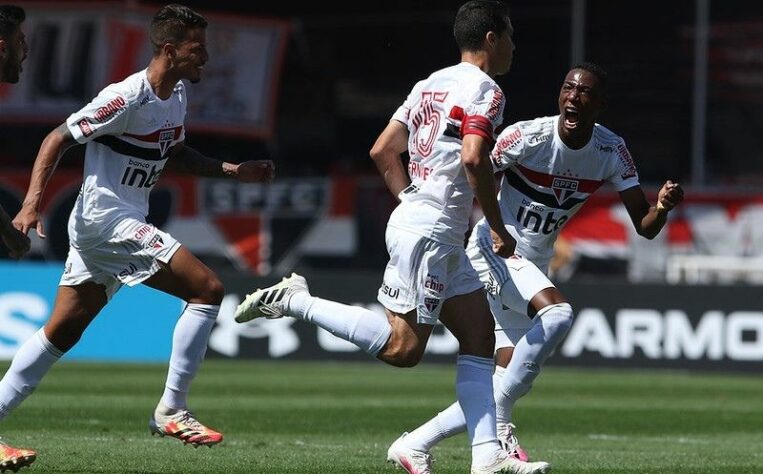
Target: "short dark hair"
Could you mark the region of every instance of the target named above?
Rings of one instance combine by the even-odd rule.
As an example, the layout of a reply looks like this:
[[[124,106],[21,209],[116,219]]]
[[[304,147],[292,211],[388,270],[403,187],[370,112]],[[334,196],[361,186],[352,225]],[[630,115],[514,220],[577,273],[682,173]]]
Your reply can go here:
[[[457,13],[454,24],[454,36],[461,51],[476,51],[482,49],[485,36],[491,31],[500,34],[507,30],[509,14],[508,5],[498,0],[471,0],[461,6]]]
[[[22,7],[14,5],[0,5],[0,37],[7,38],[17,31],[21,23],[25,20],[26,16],[24,9]]]
[[[592,62],[583,62],[573,66],[570,71],[577,69],[584,70],[594,75],[597,79],[599,83],[601,94],[606,97],[608,94],[608,74],[604,68],[597,64]]]
[[[150,39],[153,46],[154,53],[158,53],[164,44],[169,43],[176,44],[182,42],[187,36],[189,29],[198,28],[206,28],[208,24],[206,19],[202,16],[184,5],[176,4],[170,4],[161,8],[155,15],[152,20],[150,28]]]

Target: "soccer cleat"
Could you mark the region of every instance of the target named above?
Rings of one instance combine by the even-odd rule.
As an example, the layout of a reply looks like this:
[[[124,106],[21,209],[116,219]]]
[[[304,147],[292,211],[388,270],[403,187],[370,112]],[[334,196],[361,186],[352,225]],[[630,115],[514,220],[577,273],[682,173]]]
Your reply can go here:
[[[430,454],[426,452],[412,449],[403,446],[403,438],[409,434],[405,432],[396,440],[390,445],[387,455],[387,462],[392,463],[401,468],[410,474],[431,474],[434,460]]]
[[[149,427],[152,435],[157,434],[162,437],[167,436],[172,437],[179,440],[185,444],[190,444],[195,447],[202,446],[206,446],[210,447],[222,441],[224,436],[216,431],[201,424],[191,412],[187,410],[173,410],[160,403],[149,421]]]
[[[264,289],[258,289],[246,297],[242,303],[238,305],[235,314],[235,320],[240,323],[246,322],[256,318],[264,317],[270,319],[275,319],[283,317],[286,311],[286,306],[290,297],[295,293],[300,292],[309,292],[306,280],[301,276],[293,272],[290,277],[284,277],[280,283]]]
[[[471,474],[496,474],[500,473],[513,474],[543,474],[551,471],[551,466],[545,462],[523,462],[517,459],[507,452],[501,449],[500,454],[491,465],[477,468],[472,467]]]
[[[525,462],[529,461],[529,457],[525,450],[521,447],[515,434],[516,426],[511,423],[497,423],[497,433],[499,442],[502,448],[513,456],[521,461]]]
[[[0,474],[8,470],[16,472],[23,467],[30,466],[35,460],[37,455],[35,451],[28,449],[15,448],[10,446],[1,440],[0,441]]]

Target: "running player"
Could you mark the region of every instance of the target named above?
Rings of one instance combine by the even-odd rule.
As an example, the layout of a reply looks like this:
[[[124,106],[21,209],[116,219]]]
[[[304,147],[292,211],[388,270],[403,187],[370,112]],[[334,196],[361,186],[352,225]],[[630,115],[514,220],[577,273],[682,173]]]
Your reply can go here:
[[[510,457],[500,446],[496,436],[491,376],[493,371],[493,323],[485,297],[484,288],[466,256],[463,244],[475,195],[482,206],[490,227],[497,232],[490,251],[505,257],[513,254],[515,243],[504,227],[495,195],[495,185],[488,154],[501,121],[506,98],[492,77],[508,72],[514,51],[513,32],[506,5],[496,0],[476,0],[465,3],[455,16],[454,35],[461,51],[461,63],[439,70],[417,83],[369,152],[389,189],[401,201],[389,219],[385,237],[390,258],[377,297],[386,310],[386,318],[362,308],[311,297],[305,279],[296,274],[269,288],[256,290],[237,308],[236,321],[243,322],[258,317],[276,318],[286,315],[303,319],[359,346],[371,355],[394,366],[409,367],[419,363],[429,337],[438,319],[455,335],[460,345],[456,377],[456,393],[465,414],[472,454],[472,473],[519,472],[546,472],[547,463],[526,464]],[[407,150],[410,156],[407,174],[400,156]],[[400,458],[391,460],[404,466],[410,461]]]
[[[149,30],[154,53],[147,68],[103,89],[88,105],[73,114],[45,138],[36,159],[24,203],[13,224],[25,233],[34,228],[40,237],[45,236],[39,210],[43,192],[61,155],[74,144],[86,144],[84,180],[69,220],[70,249],[50,319],[43,328],[21,346],[0,384],[0,420],[24,400],[36,387],[55,362],[79,340],[85,329],[123,284],[130,286],[142,283],[188,302],[175,327],[167,380],[163,395],[149,419],[150,432],[175,438],[190,445],[214,445],[224,439],[220,433],[201,424],[187,407],[187,394],[206,352],[208,338],[217,316],[224,293],[223,285],[215,274],[169,234],[146,222],[149,194],[166,165],[201,176],[234,178],[240,181],[257,182],[272,180],[273,166],[270,161],[249,161],[237,165],[208,158],[184,144],[187,99],[184,81],[199,82],[208,58],[206,43],[206,19],[185,6],[174,4],[162,7],[153,18]]]
[[[21,7],[13,5],[0,5],[0,83],[18,83],[23,62],[26,58],[28,49],[24,33],[22,29],[22,24],[26,17],[25,11]],[[10,218],[2,207],[0,207],[0,236],[7,247],[12,258],[21,258],[30,248],[30,241],[28,237],[13,226]],[[22,467],[31,465],[36,460],[36,452],[30,449],[14,448],[0,439],[0,472],[7,470],[16,471]]]
[[[507,259],[497,258],[491,250],[492,231],[484,219],[476,223],[467,247],[467,253],[487,290],[489,303],[496,322],[496,371],[494,377],[498,437],[505,449],[519,459],[528,460],[527,455],[517,441],[511,421],[512,410],[516,401],[529,391],[545,360],[565,335],[572,324],[573,312],[567,300],[546,276],[555,241],[562,227],[582,206],[588,197],[607,181],[619,194],[637,232],[648,239],[654,238],[665,225],[668,212],[683,200],[683,190],[678,183],[667,181],[659,191],[656,205],[650,206],[639,183],[635,165],[622,138],[595,122],[606,104],[607,90],[607,74],[600,66],[590,63],[574,66],[565,77],[558,99],[560,115],[519,122],[508,127],[500,134],[491,155],[496,170],[504,172],[498,199],[506,228],[517,241],[515,255]],[[430,456],[429,451],[439,441],[464,431],[465,421],[459,403],[454,403],[435,417],[391,445],[390,454],[407,453],[414,459]]]

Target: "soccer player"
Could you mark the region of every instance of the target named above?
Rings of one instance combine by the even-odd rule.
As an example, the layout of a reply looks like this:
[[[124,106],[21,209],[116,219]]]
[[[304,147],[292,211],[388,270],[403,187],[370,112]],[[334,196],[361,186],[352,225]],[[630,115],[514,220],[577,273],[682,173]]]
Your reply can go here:
[[[668,212],[683,200],[683,191],[680,185],[669,180],[659,190],[656,205],[650,205],[639,183],[636,167],[622,138],[596,122],[607,101],[607,74],[599,65],[584,63],[572,68],[565,77],[558,98],[559,115],[518,122],[502,131],[491,154],[495,169],[503,173],[499,196],[500,209],[507,229],[517,242],[515,254],[507,259],[497,258],[491,250],[492,231],[484,219],[475,225],[467,247],[467,253],[486,288],[496,325],[496,368],[494,379],[498,437],[505,449],[519,459],[527,460],[528,456],[517,441],[511,419],[514,403],[529,391],[545,360],[571,327],[573,315],[572,308],[564,296],[546,276],[555,241],[562,227],[582,206],[590,195],[607,181],[617,190],[637,232],[648,239],[654,238],[665,225]],[[429,457],[430,448],[443,439],[464,431],[465,422],[460,405],[455,403],[424,424],[395,441],[389,449],[390,453],[409,453],[411,458]]]
[[[28,49],[24,33],[22,29],[22,24],[26,17],[25,11],[21,7],[13,5],[0,5],[0,83],[17,83],[19,80],[23,62],[26,58]],[[10,218],[4,209],[0,206],[0,236],[7,247],[12,258],[21,258],[30,248],[30,241],[28,237],[13,226]],[[31,465],[36,460],[36,452],[30,449],[14,448],[0,439],[0,472],[7,470],[16,471],[22,467]]]
[[[70,249],[50,319],[43,328],[21,346],[0,384],[0,420],[33,391],[54,363],[79,340],[85,329],[123,284],[130,286],[142,283],[188,302],[175,327],[166,387],[149,421],[150,432],[195,445],[214,445],[223,439],[222,434],[201,424],[187,407],[188,389],[201,364],[225,289],[216,275],[169,234],[146,222],[149,194],[166,165],[200,176],[233,178],[245,182],[261,182],[273,179],[273,162],[256,160],[235,164],[214,160],[185,145],[184,119],[188,100],[183,80],[199,83],[208,57],[206,45],[206,19],[185,6],[173,4],[160,8],[149,26],[154,55],[146,68],[102,90],[87,106],[69,116],[66,122],[47,135],[36,158],[27,194],[13,225],[25,233],[34,228],[40,237],[45,236],[39,209],[43,193],[61,155],[74,144],[86,144],[83,185],[69,218]]]
[[[26,16],[23,8],[13,5],[0,5],[0,83],[18,83],[23,63],[27,56],[28,49],[24,33],[21,28]],[[10,257],[19,259],[30,249],[30,241],[28,237],[13,226],[10,218],[4,209],[0,206],[0,236],[8,249]]]
[[[474,197],[478,198],[490,227],[496,232],[490,251],[505,257],[513,254],[515,242],[504,227],[496,199],[494,178],[488,155],[501,120],[506,98],[492,77],[508,72],[513,55],[512,28],[506,5],[496,0],[473,0],[462,5],[455,18],[454,34],[461,53],[461,63],[437,71],[416,84],[369,151],[389,190],[401,200],[388,221],[386,241],[390,258],[377,297],[386,310],[386,317],[358,307],[333,302],[311,296],[304,278],[296,274],[271,287],[254,291],[236,310],[236,321],[243,322],[259,317],[277,318],[286,315],[306,320],[356,345],[376,358],[395,366],[408,367],[418,364],[438,317],[460,343],[456,375],[456,393],[465,416],[472,453],[472,473],[514,472],[521,473],[546,472],[547,463],[528,464],[510,457],[497,441],[492,393],[493,351],[493,324],[482,283],[466,257],[464,244]],[[407,150],[410,156],[407,174],[400,156]],[[406,458],[393,460],[404,467],[410,463]]]

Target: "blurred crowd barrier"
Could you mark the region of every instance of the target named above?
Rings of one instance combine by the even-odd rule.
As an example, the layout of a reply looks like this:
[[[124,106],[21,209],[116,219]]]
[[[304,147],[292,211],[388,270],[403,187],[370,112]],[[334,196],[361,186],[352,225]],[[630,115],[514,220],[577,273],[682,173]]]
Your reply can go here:
[[[633,284],[612,282],[587,283],[570,281],[558,285],[573,304],[575,318],[572,328],[551,359],[550,364],[560,365],[750,371],[761,371],[760,362],[763,355],[763,299],[758,288],[751,286]],[[356,347],[315,326],[290,318],[259,320],[240,325],[233,320],[236,306],[253,288],[273,284],[277,279],[249,276],[239,272],[221,272],[227,290],[216,325],[211,334],[207,357],[227,359],[320,360],[376,361]],[[162,362],[169,359],[172,329],[182,309],[180,300],[139,285],[134,288],[123,288],[87,330],[78,345],[64,357],[70,360]],[[9,360],[21,344],[45,323],[49,315],[62,269],[60,263],[0,263],[0,360]],[[305,271],[312,294],[381,312],[376,296],[381,280],[381,271]],[[429,362],[452,362],[458,351],[458,343],[448,331],[438,325],[430,339],[424,361]]]

